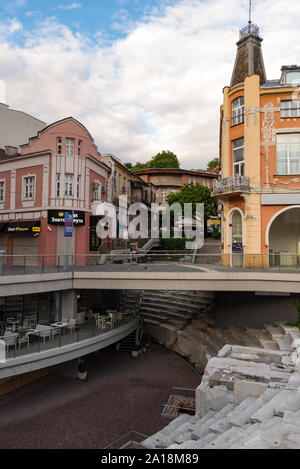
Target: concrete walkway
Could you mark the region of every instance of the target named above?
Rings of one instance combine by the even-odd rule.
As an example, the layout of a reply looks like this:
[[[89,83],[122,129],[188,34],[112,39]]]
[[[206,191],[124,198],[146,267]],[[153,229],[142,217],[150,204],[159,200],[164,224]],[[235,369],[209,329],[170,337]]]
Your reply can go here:
[[[103,448],[130,431],[136,431],[146,435],[151,435],[165,426],[169,421],[161,416],[162,404],[166,403],[172,386],[180,387],[195,388],[200,384],[201,377],[191,366],[179,356],[153,343],[146,353],[134,359],[127,353],[117,353],[111,348],[103,350],[88,359],[89,376],[87,382],[79,382],[77,379],[52,375],[22,389],[0,398],[0,448]]]

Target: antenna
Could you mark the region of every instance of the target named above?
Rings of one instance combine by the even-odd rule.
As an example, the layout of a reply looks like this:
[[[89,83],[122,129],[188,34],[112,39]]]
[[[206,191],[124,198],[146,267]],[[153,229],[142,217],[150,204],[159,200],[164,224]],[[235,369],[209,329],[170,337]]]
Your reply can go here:
[[[252,9],[252,0],[249,0],[249,24],[251,24]]]

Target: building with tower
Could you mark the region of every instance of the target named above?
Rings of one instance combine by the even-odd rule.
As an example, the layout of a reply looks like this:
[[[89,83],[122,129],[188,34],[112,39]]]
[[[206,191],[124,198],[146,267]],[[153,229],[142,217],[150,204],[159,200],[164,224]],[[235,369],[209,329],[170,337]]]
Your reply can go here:
[[[223,221],[222,226],[222,252],[224,265],[239,267],[272,267],[282,266],[299,267],[300,251],[300,101],[299,97],[300,67],[294,65],[282,67],[280,79],[267,80],[261,46],[262,40],[259,34],[259,28],[249,21],[248,26],[240,31],[240,36],[237,46],[237,53],[230,85],[223,89],[223,103],[221,107],[221,122],[220,141],[222,178],[214,182],[213,193],[222,206]]]

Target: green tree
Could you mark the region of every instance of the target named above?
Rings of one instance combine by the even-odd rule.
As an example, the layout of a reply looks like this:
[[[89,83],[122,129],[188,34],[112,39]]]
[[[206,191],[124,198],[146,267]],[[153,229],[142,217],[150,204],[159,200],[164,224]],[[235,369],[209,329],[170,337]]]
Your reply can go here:
[[[133,171],[135,171],[145,169],[147,168],[147,163],[142,163],[138,162],[130,169]]]
[[[174,168],[179,169],[180,165],[177,157],[173,152],[167,151],[162,151],[156,155],[152,157],[152,158],[147,164],[147,168]]]
[[[219,158],[215,158],[209,162],[207,166],[208,171],[210,168],[211,170],[219,166],[220,166],[220,160]]]
[[[206,187],[199,184],[194,184],[193,182],[183,185],[178,193],[171,193],[167,198],[167,203],[170,205],[177,202],[183,207],[184,203],[192,203],[192,207],[193,215],[197,214],[196,213],[196,203],[204,203],[204,207],[205,223],[209,217],[217,215],[215,210],[214,201],[211,195],[211,191]]]
[[[127,169],[132,170],[133,166],[131,162],[126,162],[124,165]]]

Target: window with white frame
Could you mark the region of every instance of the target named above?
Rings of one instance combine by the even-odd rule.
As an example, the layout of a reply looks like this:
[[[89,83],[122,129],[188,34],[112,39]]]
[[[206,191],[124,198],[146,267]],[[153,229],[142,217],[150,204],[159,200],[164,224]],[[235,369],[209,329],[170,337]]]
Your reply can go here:
[[[56,176],[56,197],[60,197],[61,180],[61,176],[60,173],[57,173]]]
[[[293,133],[289,134],[277,134],[276,141],[277,165],[276,173],[280,175],[300,174],[300,133]]]
[[[97,201],[101,200],[101,183],[97,181],[95,181],[93,185],[94,189],[94,200]]]
[[[293,100],[281,101],[281,117],[284,118],[295,118],[300,117],[300,100]]]
[[[73,197],[73,175],[69,174],[65,174],[65,196],[68,197]]]
[[[4,203],[5,199],[5,180],[1,180],[0,183],[0,203]]]
[[[77,177],[77,199],[81,198],[80,197],[80,191],[81,177],[79,174]]]
[[[35,176],[27,176],[23,178],[23,199],[28,200],[34,200],[35,196]]]
[[[233,143],[233,174],[236,175],[244,176],[244,138],[239,138],[241,139],[234,140]]]
[[[57,139],[57,154],[62,154],[62,139],[63,138],[59,137]]]
[[[66,155],[70,156],[74,155],[74,148],[75,144],[74,139],[70,138],[66,138]]]
[[[244,122],[244,97],[240,97],[233,101],[232,106],[232,125],[235,125],[240,124]]]

